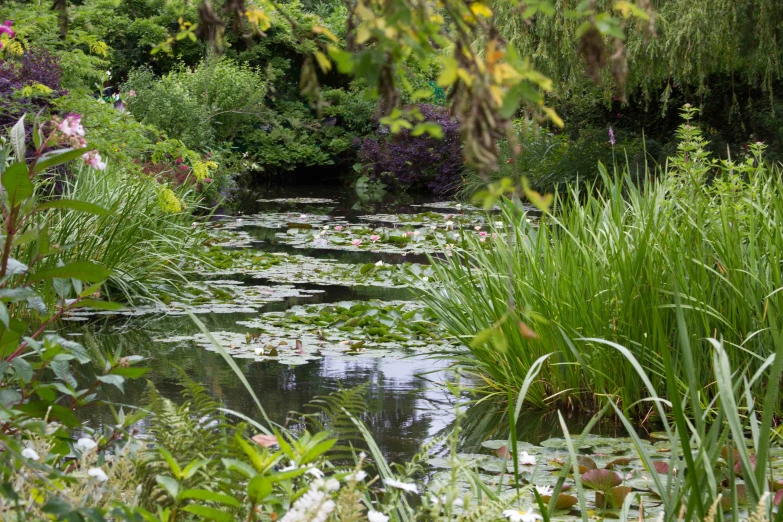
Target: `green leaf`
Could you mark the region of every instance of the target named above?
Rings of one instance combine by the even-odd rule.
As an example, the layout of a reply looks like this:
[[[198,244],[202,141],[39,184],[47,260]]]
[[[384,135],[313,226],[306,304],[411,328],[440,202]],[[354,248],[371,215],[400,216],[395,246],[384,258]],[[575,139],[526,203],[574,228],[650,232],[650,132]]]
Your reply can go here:
[[[9,314],[7,308],[4,303],[0,302],[0,322],[7,328],[9,328]]]
[[[24,273],[28,270],[28,266],[24,264],[13,258],[8,258],[7,264],[6,275],[9,276],[19,275]]]
[[[157,475],[155,479],[158,484],[165,489],[172,498],[176,500],[178,498],[179,488],[179,484],[174,478],[167,476],[161,475]]]
[[[114,374],[109,374],[105,375],[97,376],[97,380],[98,380],[104,383],[113,385],[117,387],[120,391],[124,393],[124,387],[123,387],[125,379],[122,376]]]
[[[188,479],[192,477],[200,469],[207,465],[209,462],[209,460],[203,459],[199,459],[191,462],[182,470],[182,476],[184,479]]]
[[[17,161],[24,163],[25,161],[25,132],[24,121],[25,115],[23,114],[22,116],[12,128],[9,135],[11,144]]]
[[[272,490],[272,484],[267,478],[261,475],[256,475],[248,484],[248,497],[252,503],[257,504],[271,494]]]
[[[33,175],[41,172],[47,168],[65,163],[80,158],[85,153],[94,149],[91,147],[84,147],[86,148],[74,149],[59,149],[43,155],[35,164],[33,170]]]
[[[2,185],[6,192],[9,199],[9,206],[14,207],[21,201],[32,196],[34,192],[34,187],[29,178],[28,166],[24,163],[15,163],[6,169],[1,178]]]
[[[443,138],[443,133],[442,129],[438,123],[432,122],[423,122],[416,125],[411,132],[411,136],[419,136],[425,133],[429,134],[432,137],[440,139]]]
[[[193,499],[219,503],[229,505],[235,507],[240,507],[241,503],[231,496],[206,490],[189,489],[182,491],[179,499]]]
[[[123,309],[125,307],[120,303],[100,300],[94,299],[85,299],[75,304],[73,308],[89,308],[101,310],[114,311]]]
[[[19,356],[13,360],[13,366],[16,373],[19,379],[26,384],[32,380],[33,374],[33,369],[29,362]]]
[[[36,212],[48,209],[67,209],[80,211],[97,215],[111,215],[110,211],[98,205],[84,201],[64,199],[60,199],[39,204],[34,211]]]
[[[214,508],[197,505],[187,505],[183,510],[201,517],[219,522],[234,522],[235,520],[232,514]]]
[[[30,277],[29,282],[34,283],[45,279],[60,278],[74,278],[82,281],[93,282],[101,281],[107,278],[111,272],[102,265],[86,261],[77,261],[67,265],[38,271]]]

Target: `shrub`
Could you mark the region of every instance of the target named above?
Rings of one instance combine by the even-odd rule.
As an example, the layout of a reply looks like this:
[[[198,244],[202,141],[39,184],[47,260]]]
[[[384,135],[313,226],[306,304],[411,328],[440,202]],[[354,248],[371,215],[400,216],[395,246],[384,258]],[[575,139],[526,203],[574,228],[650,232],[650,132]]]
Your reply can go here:
[[[52,99],[64,93],[60,84],[61,70],[58,58],[45,49],[35,49],[24,53],[19,57],[10,57],[0,60],[0,128],[14,123],[24,113],[37,113],[49,107]]]
[[[383,137],[364,138],[360,143],[358,158],[362,165],[364,172],[388,184],[404,190],[429,190],[439,197],[444,197],[452,193],[459,187],[463,165],[459,135],[459,124],[444,108],[428,105],[421,105],[417,107],[425,121],[435,122],[441,127],[443,134],[442,138],[421,135],[416,137],[406,130]],[[389,132],[383,126],[381,132]]]

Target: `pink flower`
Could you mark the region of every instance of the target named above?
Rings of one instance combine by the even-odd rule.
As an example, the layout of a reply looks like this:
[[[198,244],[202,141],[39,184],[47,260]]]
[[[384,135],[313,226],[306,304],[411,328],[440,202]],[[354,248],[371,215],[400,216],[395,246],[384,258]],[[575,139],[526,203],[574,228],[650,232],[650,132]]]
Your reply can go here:
[[[136,91],[134,90],[130,90],[128,94],[130,98],[131,97],[136,97]]]
[[[479,232],[479,235],[483,238],[485,238],[487,236],[487,232],[486,231],[483,231]]]
[[[101,157],[98,152],[93,150],[86,153],[82,155],[82,158],[86,164],[93,168],[97,170],[105,170],[106,166],[105,162],[103,162]]]
[[[373,243],[376,243],[380,238],[380,236],[376,235],[372,235],[370,238]]]
[[[413,235],[413,231],[407,231],[406,234],[407,236],[411,236]]]
[[[361,244],[361,240],[357,239],[353,239],[355,240],[352,240],[352,245],[357,247]]]
[[[75,114],[68,114],[64,120],[57,127],[59,131],[69,138],[78,137],[83,137],[85,134],[84,128],[81,124],[81,115]]]
[[[480,231],[482,227],[479,225],[477,225],[473,228],[477,231]]]
[[[337,231],[338,231],[338,232],[343,230],[343,227],[340,225],[338,225],[333,228]]]
[[[15,37],[15,33],[11,27],[13,22],[11,20],[7,20],[4,22],[5,23],[0,25],[0,34],[8,34],[9,38],[13,38]]]

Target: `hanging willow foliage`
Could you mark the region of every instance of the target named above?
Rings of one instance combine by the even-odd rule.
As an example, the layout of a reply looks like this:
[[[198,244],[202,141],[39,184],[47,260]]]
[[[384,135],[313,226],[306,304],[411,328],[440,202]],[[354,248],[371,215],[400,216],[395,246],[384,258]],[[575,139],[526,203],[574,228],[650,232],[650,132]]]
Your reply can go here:
[[[589,77],[600,81],[606,90],[622,98],[623,90],[639,93],[647,99],[676,85],[695,86],[697,95],[706,95],[709,90],[709,76],[719,74],[732,76],[738,87],[743,84],[761,88],[771,93],[773,82],[783,77],[783,7],[779,0],[650,0],[636,4],[653,15],[647,22],[637,18],[637,25],[629,24],[623,28],[626,38],[624,43],[605,33],[599,41],[594,35],[579,35],[581,21],[569,16],[569,9],[576,9],[577,0],[555,0],[554,15],[527,20],[513,16],[513,8],[500,0],[493,4],[495,24],[503,37],[532,59],[533,67],[552,78],[562,90],[581,86]],[[594,0],[599,13],[619,3],[614,0]],[[623,66],[625,59],[631,66],[625,76],[615,68]],[[609,69],[605,69],[595,62],[600,56],[609,61]],[[596,51],[604,47],[612,49],[602,55]],[[584,47],[594,52],[584,54]]]

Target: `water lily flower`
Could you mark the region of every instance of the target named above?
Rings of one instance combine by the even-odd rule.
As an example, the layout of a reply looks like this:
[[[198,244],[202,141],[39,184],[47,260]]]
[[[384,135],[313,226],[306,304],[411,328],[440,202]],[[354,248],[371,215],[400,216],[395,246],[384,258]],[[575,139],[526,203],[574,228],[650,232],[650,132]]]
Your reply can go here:
[[[90,476],[94,478],[100,482],[104,482],[108,481],[108,477],[106,473],[100,468],[90,468],[87,473]]]
[[[361,240],[357,239],[353,239],[355,240],[352,240],[352,245],[357,247],[361,244]]]
[[[379,267],[383,265],[383,261],[381,260],[379,260],[379,261],[375,263],[375,266]]]
[[[100,154],[96,151],[92,150],[82,155],[82,158],[85,163],[94,169],[99,170],[105,170],[106,166],[106,163],[102,161]]]
[[[462,204],[459,204],[459,202],[456,206],[457,210],[460,210],[462,208]]]
[[[407,230],[406,235],[410,237],[411,236],[415,233],[412,231],[408,231]]]
[[[307,215],[305,214],[300,214],[299,217],[299,219],[306,219],[307,217]]]
[[[323,228],[323,230],[329,230],[330,228],[330,226],[328,225],[324,225]]]
[[[363,470],[359,470],[354,473],[349,474],[345,476],[345,480],[351,482],[355,481],[356,482],[362,481],[363,480],[367,477],[367,473]]]
[[[506,510],[501,514],[512,522],[535,522],[538,520],[543,520],[542,516],[530,510],[523,511],[519,510]]]
[[[417,230],[413,232],[413,236],[416,237],[418,237],[420,234],[421,233]]]
[[[337,225],[333,228],[338,232],[343,230],[343,227],[341,225]]]
[[[369,510],[367,514],[367,518],[369,522],[387,522],[390,520],[389,516],[377,511]]]
[[[83,451],[88,451],[96,447],[97,443],[93,439],[85,437],[77,439],[75,446]]]
[[[380,236],[376,235],[372,235],[370,238],[370,240],[374,243],[376,243],[380,238]]]
[[[40,458],[39,454],[32,448],[26,447],[28,448],[23,449],[21,453],[22,457],[36,461],[38,461]]]
[[[482,225],[478,225],[474,226],[474,228],[476,231],[480,231],[482,227],[480,226]]]
[[[453,228],[454,222],[450,220],[445,223],[446,228],[449,229]]]
[[[406,483],[395,479],[389,478],[385,478],[384,482],[387,486],[418,494],[418,489],[416,485],[411,483]]]
[[[435,229],[436,231],[437,226],[435,225],[430,225],[430,229],[434,231]]]
[[[539,495],[544,496],[550,496],[552,495],[554,491],[552,487],[544,485],[545,486],[535,486],[535,490],[537,491]]]
[[[519,455],[519,464],[526,466],[532,466],[536,464],[537,460],[535,456],[530,454],[526,451],[522,451]]]

